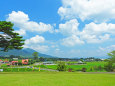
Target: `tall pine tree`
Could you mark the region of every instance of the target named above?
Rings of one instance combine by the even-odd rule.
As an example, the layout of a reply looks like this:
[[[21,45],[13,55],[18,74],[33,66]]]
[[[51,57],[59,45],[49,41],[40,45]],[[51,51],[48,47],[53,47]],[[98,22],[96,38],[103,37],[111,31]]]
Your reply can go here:
[[[0,21],[0,51],[8,51],[10,49],[20,49],[24,48],[22,47],[24,44],[24,38],[23,40],[21,35],[20,37],[19,34],[15,32],[13,28],[13,24],[10,22],[4,21]]]

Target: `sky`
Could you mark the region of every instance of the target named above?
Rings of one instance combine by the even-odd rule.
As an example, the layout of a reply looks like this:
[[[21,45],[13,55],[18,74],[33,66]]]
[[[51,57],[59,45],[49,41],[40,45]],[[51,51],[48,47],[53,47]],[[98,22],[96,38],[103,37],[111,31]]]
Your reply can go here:
[[[112,52],[110,51],[115,50],[115,4],[114,6],[115,0],[1,0],[0,5],[1,3],[0,10],[0,21],[9,21],[13,23],[14,25],[13,29],[22,36],[24,40],[25,38],[25,43],[24,48],[30,48],[42,53],[58,57],[73,58],[80,57],[84,58],[89,57],[103,57],[101,58],[107,57],[107,53]]]

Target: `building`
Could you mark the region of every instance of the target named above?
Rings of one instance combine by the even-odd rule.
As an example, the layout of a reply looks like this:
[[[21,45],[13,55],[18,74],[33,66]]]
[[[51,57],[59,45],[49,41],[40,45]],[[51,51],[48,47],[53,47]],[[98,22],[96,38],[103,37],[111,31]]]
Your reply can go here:
[[[11,64],[14,65],[18,65],[18,61],[12,61]]]
[[[47,61],[42,63],[44,64],[42,65],[57,65],[52,62],[54,61]]]
[[[4,63],[3,62],[0,58],[0,63]]]
[[[7,66],[10,66],[12,64],[7,64]]]
[[[4,63],[9,63],[9,61],[4,61]]]
[[[22,64],[27,65],[29,61],[29,59],[22,59]]]

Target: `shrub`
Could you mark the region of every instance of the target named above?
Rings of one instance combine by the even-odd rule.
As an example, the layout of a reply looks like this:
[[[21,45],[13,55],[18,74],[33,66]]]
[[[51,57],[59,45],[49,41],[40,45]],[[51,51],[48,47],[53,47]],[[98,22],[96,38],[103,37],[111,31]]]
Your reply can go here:
[[[100,71],[104,70],[103,69],[103,68],[100,64],[98,67],[99,72]]]
[[[90,71],[93,71],[93,68],[91,66]]]
[[[70,69],[69,67],[68,72],[73,72],[71,67]]]
[[[114,69],[114,67],[112,63],[110,62],[108,62],[104,67],[105,70],[109,72],[112,72]]]
[[[57,68],[57,70],[62,71],[66,71],[66,66],[64,62],[59,62]]]
[[[82,72],[86,72],[87,68],[83,67],[85,68],[82,68]]]
[[[96,66],[95,66],[92,68],[96,71],[98,71],[98,67]]]

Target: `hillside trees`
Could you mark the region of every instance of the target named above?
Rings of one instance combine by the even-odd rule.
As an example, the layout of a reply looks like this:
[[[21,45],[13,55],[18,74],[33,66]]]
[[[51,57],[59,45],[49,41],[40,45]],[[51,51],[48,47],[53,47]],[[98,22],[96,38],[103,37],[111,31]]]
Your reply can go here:
[[[0,21],[0,51],[8,51],[10,49],[20,49],[24,48],[22,47],[24,44],[24,39],[23,41],[22,36],[19,36],[19,34],[15,32],[14,33],[13,24],[10,22],[4,21]]]

